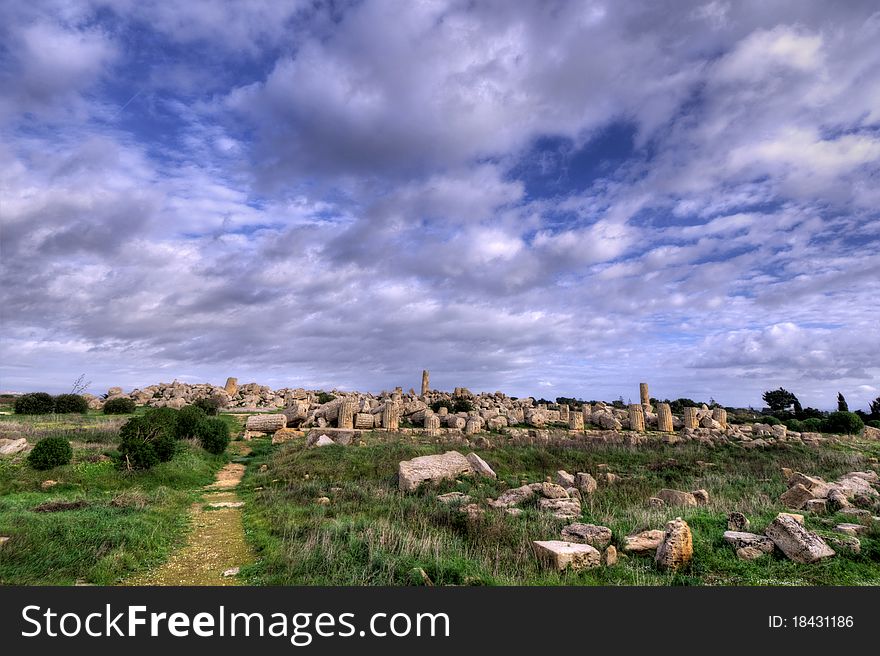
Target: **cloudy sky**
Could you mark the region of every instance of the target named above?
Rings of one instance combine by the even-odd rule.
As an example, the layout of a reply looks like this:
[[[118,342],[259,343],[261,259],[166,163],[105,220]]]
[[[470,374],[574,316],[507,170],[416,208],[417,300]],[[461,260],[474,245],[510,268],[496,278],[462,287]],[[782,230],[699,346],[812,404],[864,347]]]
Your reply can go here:
[[[653,395],[759,405],[762,390],[784,385],[806,404],[828,409],[841,390],[855,409],[880,394],[880,13],[876,1],[564,2],[560,1],[164,2],[155,0],[0,2],[0,208],[2,249],[0,389],[64,391],[84,372],[94,391],[177,380],[222,383],[228,375],[269,385],[372,390],[418,387],[422,367],[431,370],[433,386],[537,395],[638,399],[638,381],[649,381]]]

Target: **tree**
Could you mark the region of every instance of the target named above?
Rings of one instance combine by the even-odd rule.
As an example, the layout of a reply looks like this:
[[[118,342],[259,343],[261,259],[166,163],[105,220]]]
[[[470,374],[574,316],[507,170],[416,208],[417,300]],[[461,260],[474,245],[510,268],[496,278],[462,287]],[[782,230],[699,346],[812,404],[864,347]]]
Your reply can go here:
[[[849,411],[847,403],[844,396],[839,392],[837,397],[838,409],[839,412],[847,412]]]
[[[799,410],[801,406],[796,396],[792,393],[781,387],[779,389],[764,392],[762,397],[771,412],[780,413],[790,412]]]
[[[876,399],[870,402],[869,407],[870,412],[869,415],[872,419],[880,419],[880,395]]]

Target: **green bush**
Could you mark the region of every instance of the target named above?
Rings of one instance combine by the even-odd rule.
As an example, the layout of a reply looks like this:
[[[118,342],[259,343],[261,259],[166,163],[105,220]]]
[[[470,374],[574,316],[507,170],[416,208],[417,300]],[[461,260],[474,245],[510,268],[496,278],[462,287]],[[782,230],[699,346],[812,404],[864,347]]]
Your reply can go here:
[[[455,404],[451,400],[447,399],[442,399],[433,402],[430,406],[433,411],[437,413],[441,407],[446,407],[450,412],[454,412],[454,408]]]
[[[880,429],[880,420],[869,420],[866,425],[875,428]]]
[[[84,414],[88,412],[88,402],[83,396],[76,394],[62,394],[55,397],[54,402],[54,411],[59,414],[76,413]]]
[[[199,428],[200,424],[206,420],[207,416],[204,410],[194,405],[190,405],[183,408],[177,412],[177,421],[175,427],[175,435],[177,439],[185,439],[195,437]]]
[[[220,454],[224,452],[228,445],[230,440],[229,426],[226,422],[218,418],[207,418],[200,423],[198,427],[198,437],[203,448],[213,454]]]
[[[453,411],[457,413],[460,412],[469,412],[475,409],[474,408],[473,404],[470,400],[464,399],[457,399],[454,403]]]
[[[19,414],[32,415],[49,414],[54,411],[54,399],[48,393],[40,392],[35,392],[22,395],[16,398],[14,405],[14,413]]]
[[[27,457],[28,464],[35,469],[41,470],[45,470],[70,463],[73,453],[69,440],[61,436],[49,436],[39,440]]]
[[[172,459],[175,451],[175,434],[177,422],[177,411],[165,408],[150,410],[143,417],[131,417],[120,429],[120,446],[121,464],[124,468],[141,469],[148,469],[160,462],[166,462]],[[172,412],[160,412],[168,409]]]
[[[200,397],[193,402],[193,406],[200,408],[209,416],[217,416],[224,404],[222,400],[216,397]]]
[[[828,433],[851,434],[858,434],[863,430],[864,424],[861,418],[854,413],[846,411],[838,411],[830,413],[822,422],[821,427],[822,432]]]
[[[773,416],[765,415],[758,419],[759,423],[767,424],[771,426],[780,425],[782,424],[781,420]]]
[[[320,404],[324,404],[334,400],[336,397],[333,395],[322,391],[318,394],[317,401]]]
[[[822,428],[822,419],[813,417],[806,419],[802,421],[803,428],[802,432],[820,432]]]
[[[103,413],[108,415],[119,414],[133,414],[136,410],[136,404],[134,400],[126,397],[119,397],[105,402],[103,408]]]
[[[799,432],[804,432],[804,424],[802,421],[795,419],[790,419],[784,422],[788,430]]]

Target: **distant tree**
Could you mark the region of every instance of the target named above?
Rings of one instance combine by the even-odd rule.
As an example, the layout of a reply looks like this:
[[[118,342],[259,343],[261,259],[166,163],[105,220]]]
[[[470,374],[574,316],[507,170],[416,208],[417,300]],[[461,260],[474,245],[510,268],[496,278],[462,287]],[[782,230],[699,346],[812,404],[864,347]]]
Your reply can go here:
[[[849,411],[847,403],[844,396],[839,391],[837,398],[838,412],[847,412]]]
[[[792,412],[801,407],[796,395],[781,387],[779,389],[764,392],[762,398],[771,412],[776,413],[783,413]]]
[[[85,382],[85,374],[81,374],[76,380],[73,384],[70,394],[80,395],[83,394],[88,388],[91,384],[91,381]]]
[[[878,397],[869,403],[869,416],[873,419],[880,419],[880,397]]]

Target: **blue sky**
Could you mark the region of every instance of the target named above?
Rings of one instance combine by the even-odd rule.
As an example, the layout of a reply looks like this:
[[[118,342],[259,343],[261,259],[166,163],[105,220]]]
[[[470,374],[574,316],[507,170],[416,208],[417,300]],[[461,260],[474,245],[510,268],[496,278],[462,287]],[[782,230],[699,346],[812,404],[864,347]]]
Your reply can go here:
[[[431,369],[433,385],[551,397],[633,398],[641,380],[659,397],[713,398],[730,405],[760,405],[761,391],[784,385],[809,406],[832,407],[839,390],[858,408],[880,394],[880,254],[880,12],[872,2],[422,2],[170,2],[123,0],[45,1],[0,4],[0,309],[0,389],[65,391],[84,372],[94,392],[174,380],[222,383],[228,375],[272,385],[371,390],[418,386],[421,369]]]

